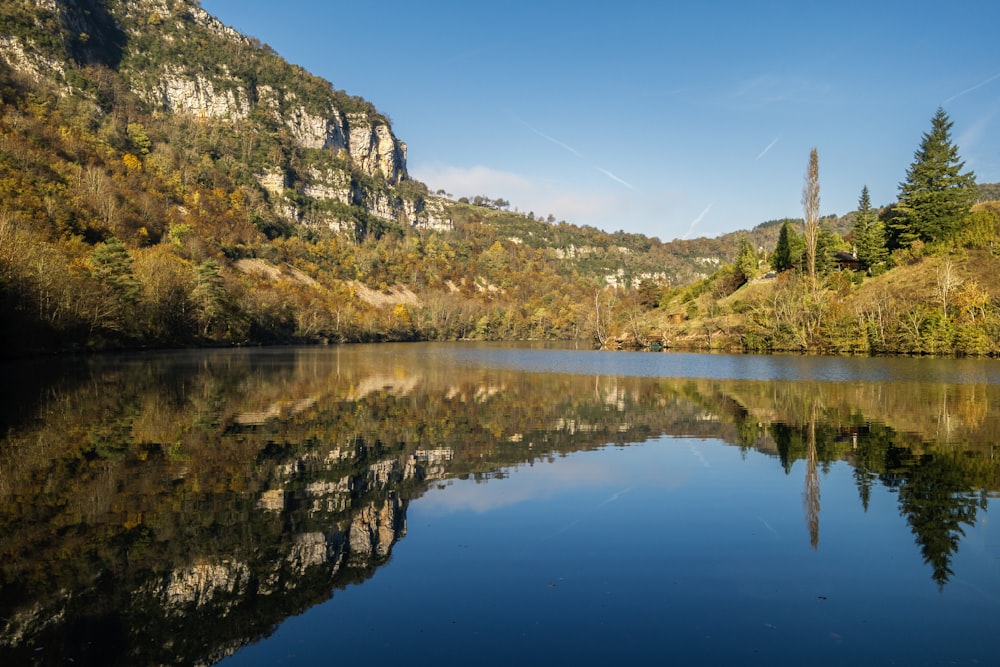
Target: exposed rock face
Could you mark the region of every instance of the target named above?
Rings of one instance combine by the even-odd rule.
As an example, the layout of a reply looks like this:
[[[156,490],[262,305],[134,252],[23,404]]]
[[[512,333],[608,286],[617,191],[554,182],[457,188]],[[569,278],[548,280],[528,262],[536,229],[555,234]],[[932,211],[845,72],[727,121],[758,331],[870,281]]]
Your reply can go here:
[[[340,534],[327,535],[321,531],[298,535],[285,561],[293,575],[302,576],[309,568],[330,564],[335,568],[339,566],[343,552],[343,541]]]
[[[172,111],[191,114],[200,117],[243,119],[249,114],[250,106],[245,91],[241,88],[224,90],[219,89],[206,77],[199,75],[192,78],[184,76],[176,71],[166,71],[157,87],[145,94],[146,99],[161,107]]]
[[[374,123],[364,113],[355,113],[348,116],[348,123],[350,134],[349,148],[352,158],[362,171],[370,175],[381,175],[388,183],[399,183],[406,175],[406,146],[393,136],[388,126],[383,123]]]
[[[357,514],[349,532],[349,544],[350,548],[349,563],[355,566],[361,566],[375,558],[380,559],[386,558],[394,542],[405,533],[405,521],[400,500],[393,495],[379,507],[370,505]]]
[[[408,469],[412,467],[413,471],[407,474],[407,479],[421,473],[425,481],[444,479],[447,473],[447,466],[453,459],[454,453],[450,447],[430,450],[418,450],[408,464]]]
[[[274,195],[281,195],[287,186],[287,182],[285,174],[282,170],[275,169],[266,173],[257,175],[257,179],[260,184],[265,190]]]
[[[61,76],[65,74],[65,69],[62,63],[32,51],[26,50],[24,45],[14,37],[8,36],[0,36],[0,57],[4,60],[15,70],[36,80],[46,76],[50,73],[56,73]]]
[[[350,477],[345,477],[337,482],[316,482],[309,485],[305,491],[311,502],[310,514],[318,514],[342,512],[349,510],[351,499],[351,493],[353,486]]]
[[[343,149],[347,147],[348,142],[343,119],[339,111],[331,107],[328,114],[324,117],[313,115],[300,106],[296,108],[285,117],[285,122],[298,144],[306,148],[319,149]]]
[[[281,558],[266,563],[256,559],[252,562],[226,560],[196,563],[172,572],[147,592],[159,600],[167,615],[181,615],[212,604],[221,614],[255,595],[269,595],[297,587],[304,576],[315,568],[323,568],[331,578],[344,566],[367,568],[388,557],[393,545],[405,534],[405,502],[391,492],[385,500],[373,502],[354,511],[346,529],[333,526],[330,531],[301,533],[294,536]],[[349,483],[346,479],[333,484],[314,483],[309,493],[318,497],[338,496],[346,500],[340,507],[314,507],[312,513],[336,513],[345,511],[345,505],[349,505]],[[257,508],[273,511],[284,511],[277,505]]]
[[[336,201],[346,205],[352,204],[355,196],[351,183],[350,174],[342,170],[314,168],[310,173],[310,182],[304,186],[304,194],[312,198]]]
[[[74,34],[90,33],[93,39],[106,36],[124,56],[109,65],[119,68],[137,95],[155,109],[207,119],[219,119],[252,125],[262,116],[283,127],[289,140],[302,151],[331,151],[344,166],[331,169],[326,160],[300,155],[293,184],[285,176],[291,164],[273,164],[257,177],[278,215],[300,222],[351,232],[355,223],[331,213],[324,202],[359,208],[386,222],[431,229],[452,229],[441,201],[395,191],[395,187],[408,180],[406,145],[395,136],[387,120],[362,100],[353,100],[350,112],[341,108],[342,97],[331,88],[325,102],[321,82],[296,91],[294,67],[274,64],[274,55],[266,53],[258,42],[223,24],[190,0],[108,0],[97,15],[83,0],[32,0],[39,9],[53,15]],[[19,72],[37,79],[65,79],[67,69],[74,66],[67,55],[64,63],[16,37],[0,36],[0,57]],[[167,64],[152,64],[117,43],[148,38],[155,33],[179,58]],[[227,44],[225,52],[238,54],[239,62],[220,62],[207,66],[185,56],[201,47],[196,40]],[[297,199],[285,196],[290,185],[321,206],[301,206]],[[256,58],[269,58],[254,76],[248,76],[246,64]],[[157,34],[153,26],[169,28]],[[67,44],[67,54],[77,47]],[[356,103],[366,107],[355,111]]]
[[[240,596],[245,593],[249,582],[249,569],[245,563],[196,564],[184,570],[174,571],[166,580],[162,594],[165,609],[173,613],[182,613],[189,606],[201,607],[223,594],[231,596]]]

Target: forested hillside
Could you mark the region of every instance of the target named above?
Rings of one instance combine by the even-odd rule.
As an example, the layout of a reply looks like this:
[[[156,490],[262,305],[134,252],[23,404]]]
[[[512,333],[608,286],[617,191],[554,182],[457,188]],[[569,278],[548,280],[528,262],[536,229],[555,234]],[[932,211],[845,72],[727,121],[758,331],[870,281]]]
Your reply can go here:
[[[668,241],[580,226],[510,210],[510,203],[481,196],[457,200],[409,177],[406,145],[395,136],[386,113],[287,62],[270,48],[221,24],[190,0],[10,0],[0,6],[0,349],[6,354],[140,347],[403,340],[571,338],[633,348],[655,344],[752,349],[931,351],[897,333],[867,346],[832,344],[830,318],[849,293],[863,293],[872,277],[948,253],[950,266],[964,267],[965,248],[992,256],[997,224],[996,208],[984,203],[969,216],[971,203],[996,199],[997,185],[987,185],[960,201],[943,228],[934,212],[915,222],[925,185],[915,173],[913,194],[887,208],[807,220],[747,221],[748,230],[714,238]],[[997,294],[984,280],[962,279],[968,298],[982,290],[971,326],[986,337]],[[771,271],[781,274],[774,285],[796,285],[787,298],[769,294],[756,301],[740,295]],[[953,288],[944,290],[943,318],[958,315]],[[896,308],[898,322],[934,320]],[[963,351],[994,354],[993,344],[975,343]],[[801,246],[804,235],[814,239],[809,255]],[[782,321],[784,311],[806,321]]]
[[[736,246],[728,239],[665,244],[656,239],[534,219],[478,196],[471,204],[432,194],[406,172],[406,149],[376,107],[294,67],[257,41],[224,27],[190,1],[12,0],[0,11],[0,196],[0,342],[7,353],[115,347],[412,339],[593,337],[595,292],[608,286],[636,284],[644,277],[675,285],[705,276],[731,258]]]

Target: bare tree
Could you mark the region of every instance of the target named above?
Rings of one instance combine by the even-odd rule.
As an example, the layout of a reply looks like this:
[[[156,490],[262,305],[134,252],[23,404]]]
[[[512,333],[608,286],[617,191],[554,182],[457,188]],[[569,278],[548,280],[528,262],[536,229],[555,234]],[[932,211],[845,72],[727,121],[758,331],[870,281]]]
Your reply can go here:
[[[945,257],[939,266],[937,271],[936,290],[942,306],[942,313],[944,317],[948,317],[948,309],[952,292],[962,285],[964,281],[958,276],[953,263],[949,257]]]
[[[811,282],[815,285],[816,275],[816,258],[819,230],[820,191],[817,149],[814,147],[810,152],[809,160],[803,189],[802,200],[804,211],[805,223],[804,238],[806,246],[807,264]]]
[[[601,300],[601,289],[595,289],[594,304],[594,335],[597,342],[602,349],[610,337],[610,330],[612,309],[615,303],[614,293],[612,292],[606,305],[602,305]]]
[[[807,440],[807,450],[805,480],[805,487],[803,493],[803,507],[810,538],[810,544],[813,550],[818,550],[819,540],[819,523],[821,507],[820,492],[820,479],[818,469],[818,458],[816,432],[817,412],[817,405],[813,404],[808,425]]]

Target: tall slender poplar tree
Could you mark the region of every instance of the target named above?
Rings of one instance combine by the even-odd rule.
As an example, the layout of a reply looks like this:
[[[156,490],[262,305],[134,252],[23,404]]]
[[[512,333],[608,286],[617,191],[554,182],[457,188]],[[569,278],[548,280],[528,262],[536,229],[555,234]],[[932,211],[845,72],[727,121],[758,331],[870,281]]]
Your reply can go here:
[[[818,150],[814,147],[810,152],[809,160],[803,189],[802,200],[805,220],[804,237],[806,248],[807,267],[810,279],[814,284],[816,277],[816,257],[819,233],[820,190],[818,162]]]

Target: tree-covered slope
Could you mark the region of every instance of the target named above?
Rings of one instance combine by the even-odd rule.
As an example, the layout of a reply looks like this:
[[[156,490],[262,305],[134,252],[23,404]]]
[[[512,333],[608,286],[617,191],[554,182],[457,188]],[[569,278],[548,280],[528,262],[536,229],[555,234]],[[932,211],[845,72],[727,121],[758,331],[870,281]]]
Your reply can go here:
[[[593,293],[605,285],[636,284],[644,277],[675,285],[705,276],[730,258],[735,246],[727,239],[662,244],[658,239],[549,222],[488,205],[468,204],[433,195],[406,173],[406,146],[394,136],[387,117],[373,106],[288,63],[263,44],[220,24],[191,0],[11,0],[0,7],[0,273],[0,342],[6,352],[94,347],[474,337],[589,337],[594,327]]]

